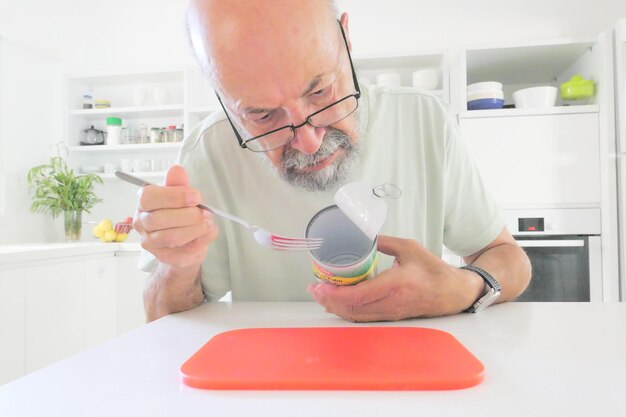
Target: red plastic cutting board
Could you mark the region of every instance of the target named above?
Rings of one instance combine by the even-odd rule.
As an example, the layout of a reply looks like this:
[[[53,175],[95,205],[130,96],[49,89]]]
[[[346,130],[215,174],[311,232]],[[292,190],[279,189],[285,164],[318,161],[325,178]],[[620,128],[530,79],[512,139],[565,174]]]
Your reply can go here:
[[[182,365],[180,370],[184,384],[192,387],[216,390],[445,390],[466,388],[479,384],[484,379],[484,366],[456,339],[448,333],[436,329],[408,327],[340,327],[336,328],[254,328],[229,331],[217,335],[211,339]]]

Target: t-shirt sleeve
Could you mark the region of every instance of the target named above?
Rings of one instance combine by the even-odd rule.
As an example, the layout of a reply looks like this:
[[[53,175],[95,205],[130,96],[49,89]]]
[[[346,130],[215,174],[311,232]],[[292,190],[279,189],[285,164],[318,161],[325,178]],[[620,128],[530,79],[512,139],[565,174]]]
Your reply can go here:
[[[461,137],[459,128],[455,118],[450,116],[446,124],[445,181],[445,193],[444,245],[459,256],[468,256],[481,250],[494,240],[500,233],[505,225],[504,219],[493,197],[485,185]]]

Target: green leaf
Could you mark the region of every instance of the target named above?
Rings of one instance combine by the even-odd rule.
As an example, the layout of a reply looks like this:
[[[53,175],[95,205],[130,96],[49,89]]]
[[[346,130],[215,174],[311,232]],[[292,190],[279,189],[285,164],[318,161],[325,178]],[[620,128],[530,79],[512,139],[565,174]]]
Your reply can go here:
[[[94,193],[94,183],[102,184],[104,180],[99,176],[94,174],[78,175],[68,166],[66,160],[60,156],[52,156],[48,163],[36,166],[30,169],[27,176],[29,187],[33,200],[30,210],[36,213],[49,213],[55,218],[65,210],[78,210],[87,212],[97,204],[103,201]]]

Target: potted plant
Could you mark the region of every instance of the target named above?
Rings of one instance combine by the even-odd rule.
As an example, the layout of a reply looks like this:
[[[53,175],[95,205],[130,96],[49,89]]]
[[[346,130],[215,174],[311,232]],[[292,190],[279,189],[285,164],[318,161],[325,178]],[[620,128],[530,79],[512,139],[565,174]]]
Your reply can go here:
[[[64,213],[65,234],[68,241],[75,241],[80,240],[82,223],[82,211],[87,212],[102,200],[95,195],[94,188],[94,183],[103,183],[102,178],[95,174],[76,175],[73,170],[69,168],[64,157],[60,155],[52,157],[48,163],[31,168],[28,173],[28,180],[33,200],[31,211],[37,213],[50,213],[55,219],[59,214]]]

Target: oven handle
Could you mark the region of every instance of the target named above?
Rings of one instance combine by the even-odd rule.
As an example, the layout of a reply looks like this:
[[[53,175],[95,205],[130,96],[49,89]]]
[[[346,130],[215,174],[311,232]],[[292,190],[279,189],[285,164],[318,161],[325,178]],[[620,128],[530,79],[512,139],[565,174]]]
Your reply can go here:
[[[585,247],[585,241],[581,239],[576,239],[574,240],[517,240],[518,244],[522,247]]]

